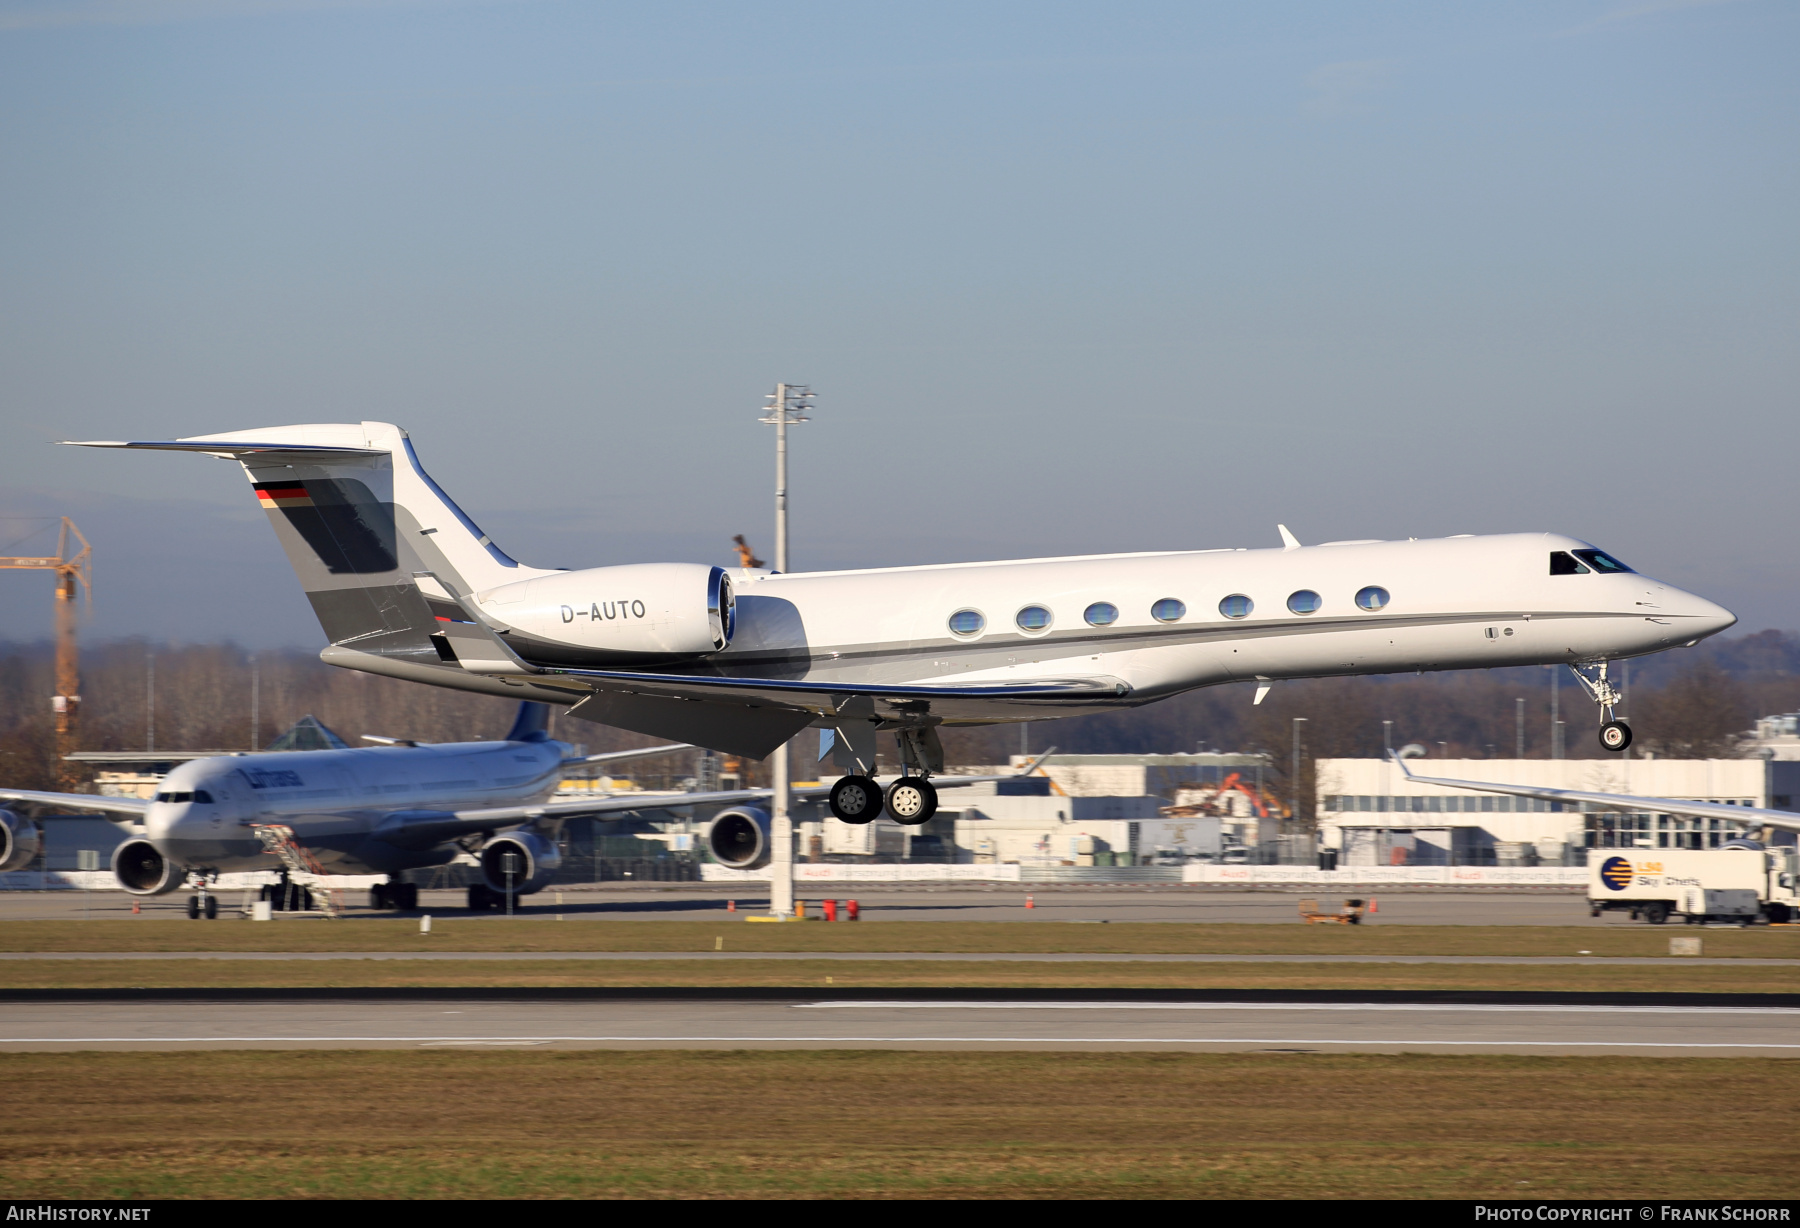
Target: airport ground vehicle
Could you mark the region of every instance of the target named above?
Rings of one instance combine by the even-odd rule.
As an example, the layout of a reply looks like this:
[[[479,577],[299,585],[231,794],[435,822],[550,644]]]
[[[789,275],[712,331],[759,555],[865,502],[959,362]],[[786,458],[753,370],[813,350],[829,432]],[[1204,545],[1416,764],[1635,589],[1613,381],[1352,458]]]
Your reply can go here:
[[[1629,910],[1633,918],[1660,925],[1677,914],[1690,924],[1712,921],[1751,924],[1758,921],[1789,922],[1800,916],[1800,892],[1796,891],[1797,851],[1793,848],[1764,848],[1749,840],[1732,847],[1706,850],[1653,849],[1604,851],[1590,859],[1589,902],[1595,917],[1606,911]]]

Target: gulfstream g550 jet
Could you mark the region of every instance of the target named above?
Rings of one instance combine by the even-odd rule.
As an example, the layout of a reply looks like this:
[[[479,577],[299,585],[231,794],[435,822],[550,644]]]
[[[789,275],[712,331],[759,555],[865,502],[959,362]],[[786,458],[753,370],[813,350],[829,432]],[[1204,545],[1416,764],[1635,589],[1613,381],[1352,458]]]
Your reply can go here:
[[[204,453],[241,462],[331,641],[321,656],[331,664],[425,683],[567,705],[574,717],[761,758],[809,725],[830,728],[841,778],[830,802],[845,821],[872,821],[883,799],[872,779],[877,731],[897,733],[905,772],[886,792],[888,813],[918,823],[936,807],[927,775],[942,768],[937,726],[1032,720],[1109,711],[1220,683],[1279,679],[1537,664],[1568,664],[1602,711],[1602,745],[1623,750],[1631,731],[1614,717],[1607,662],[1693,642],[1733,625],[1734,615],[1707,600],[1641,575],[1583,540],[1543,533],[1302,545],[1284,528],[1281,549],[1162,552],[797,574],[675,563],[554,570],[525,567],[503,553],[424,472],[405,432],[385,422],[274,427],[158,442],[93,442],[86,446]]]

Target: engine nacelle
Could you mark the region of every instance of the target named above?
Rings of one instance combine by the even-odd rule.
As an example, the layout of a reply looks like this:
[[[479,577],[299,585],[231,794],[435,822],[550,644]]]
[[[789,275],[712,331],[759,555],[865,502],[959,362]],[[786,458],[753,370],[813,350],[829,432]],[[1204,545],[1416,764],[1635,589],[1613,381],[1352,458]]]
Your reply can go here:
[[[43,848],[42,832],[37,823],[8,810],[0,810],[0,873],[24,870]]]
[[[178,865],[161,853],[150,841],[141,838],[125,841],[114,850],[111,863],[112,870],[124,890],[130,894],[147,896],[165,894],[176,890],[186,883],[187,869]]]
[[[734,628],[735,600],[731,582],[722,568],[698,564],[645,564],[585,569],[499,586],[476,595],[483,612],[516,632],[508,640],[524,657],[553,664],[600,665],[689,659],[720,651],[729,645]]]
[[[510,886],[515,895],[533,894],[546,886],[561,863],[561,855],[555,843],[532,831],[516,831],[495,838],[484,845],[478,855],[485,883],[492,890],[503,894]],[[509,867],[508,857],[515,859]]]
[[[758,807],[742,806],[721,811],[714,818],[706,834],[707,848],[714,860],[729,869],[757,869],[769,863],[772,848],[770,815]]]

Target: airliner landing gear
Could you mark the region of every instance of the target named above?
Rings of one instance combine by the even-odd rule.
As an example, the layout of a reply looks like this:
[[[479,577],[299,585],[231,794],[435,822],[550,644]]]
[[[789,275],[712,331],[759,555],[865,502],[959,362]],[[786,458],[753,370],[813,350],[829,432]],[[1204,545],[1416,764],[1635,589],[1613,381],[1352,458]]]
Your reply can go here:
[[[405,883],[375,884],[370,890],[370,909],[381,910],[413,911],[417,906],[417,885]]]
[[[218,901],[216,896],[206,891],[203,884],[187,901],[187,914],[190,919],[218,919]]]
[[[1578,681],[1601,710],[1602,723],[1599,732],[1599,741],[1604,750],[1621,753],[1632,743],[1632,733],[1628,725],[1614,716],[1615,706],[1621,702],[1622,696],[1608,679],[1608,662],[1602,661],[1596,663],[1570,664],[1569,668]]]
[[[889,817],[899,823],[907,825],[923,825],[933,817],[938,807],[938,792],[927,778],[922,776],[903,776],[888,787],[885,796],[885,810]]]
[[[842,777],[832,786],[829,796],[829,805],[832,812],[840,821],[851,824],[867,824],[879,817],[883,806],[883,793],[876,781],[870,777],[852,774]]]

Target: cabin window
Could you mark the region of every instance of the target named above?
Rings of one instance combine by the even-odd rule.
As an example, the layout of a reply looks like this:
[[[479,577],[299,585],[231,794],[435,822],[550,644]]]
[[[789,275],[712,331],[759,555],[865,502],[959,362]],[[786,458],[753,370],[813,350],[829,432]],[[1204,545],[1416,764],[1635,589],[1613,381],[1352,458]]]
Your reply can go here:
[[[1028,605],[1017,612],[1015,622],[1023,631],[1034,632],[1045,630],[1051,625],[1052,617],[1051,613],[1046,607],[1039,605]]]
[[[978,635],[985,628],[985,616],[975,609],[962,609],[951,615],[948,621],[949,628],[955,635],[967,637]]]
[[[1317,592],[1310,590],[1300,590],[1291,594],[1287,601],[1287,607],[1292,613],[1303,615],[1310,614],[1318,611],[1322,604],[1322,599]]]
[[[1154,603],[1151,611],[1154,618],[1159,621],[1168,622],[1178,621],[1186,615],[1186,605],[1178,599],[1170,598],[1164,598]]]
[[[1600,573],[1630,573],[1634,570],[1602,551],[1590,549],[1572,551],[1573,555]]]
[[[1249,616],[1254,608],[1254,603],[1247,595],[1235,594],[1225,597],[1219,604],[1219,610],[1222,615],[1231,619],[1242,619]]]
[[[1371,612],[1376,612],[1384,608],[1390,602],[1390,593],[1380,586],[1369,586],[1359,590],[1355,597],[1355,603],[1360,609]]]
[[[1553,576],[1583,574],[1589,574],[1589,569],[1568,552],[1559,551],[1550,553],[1550,561],[1549,574]]]
[[[1105,602],[1097,602],[1090,605],[1084,612],[1085,621],[1089,624],[1097,627],[1108,626],[1116,622],[1119,616],[1119,610],[1115,605]]]

